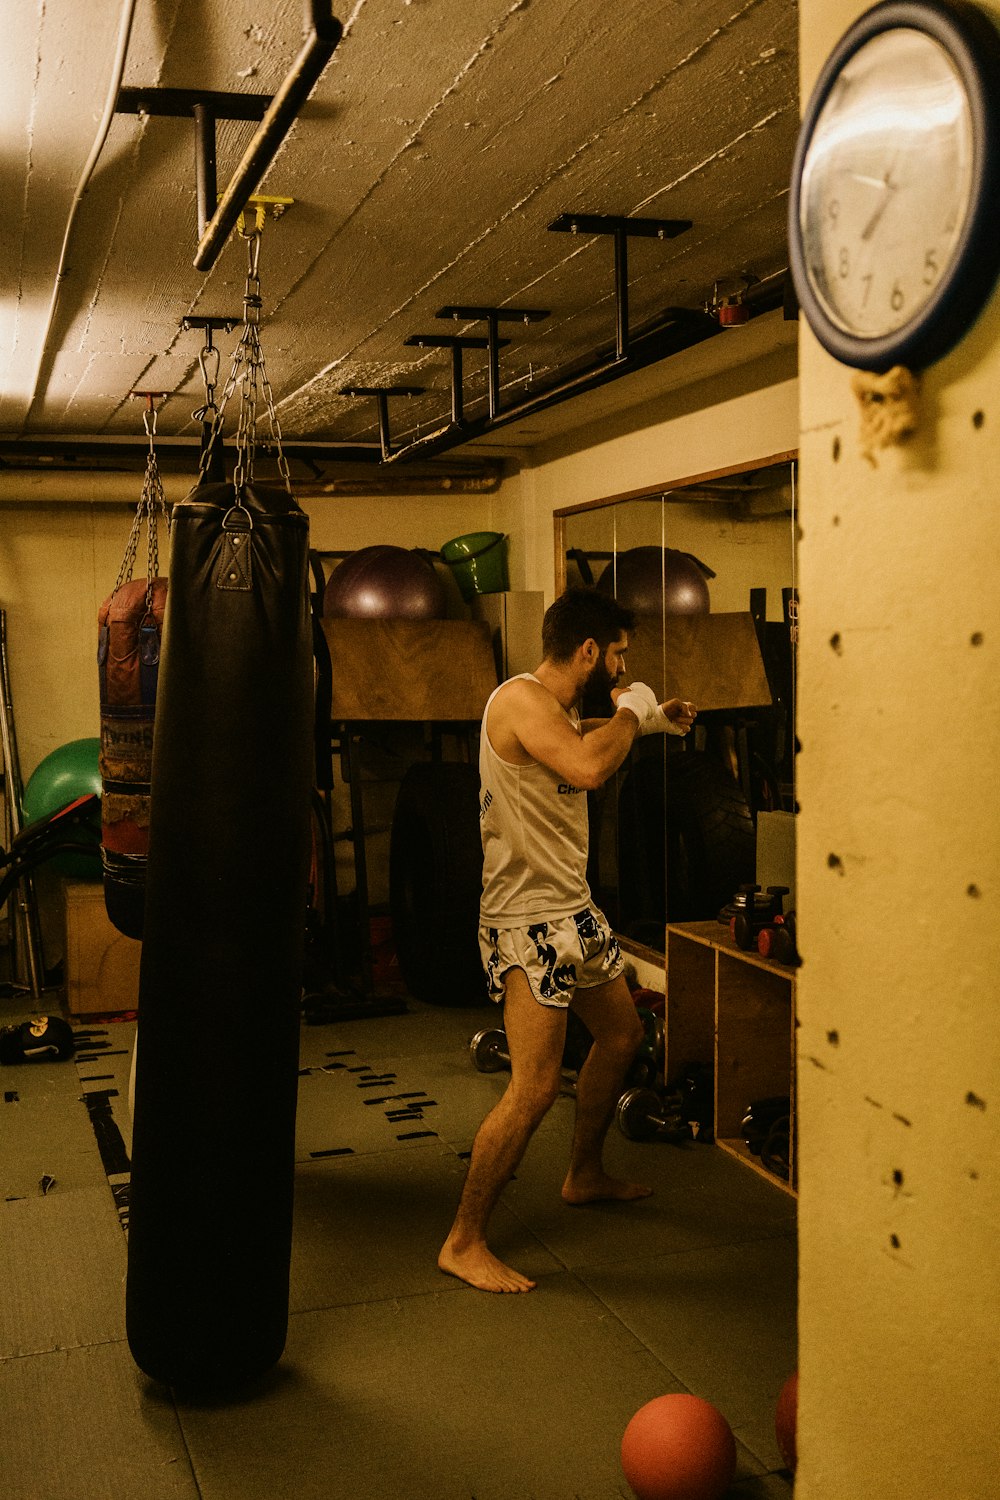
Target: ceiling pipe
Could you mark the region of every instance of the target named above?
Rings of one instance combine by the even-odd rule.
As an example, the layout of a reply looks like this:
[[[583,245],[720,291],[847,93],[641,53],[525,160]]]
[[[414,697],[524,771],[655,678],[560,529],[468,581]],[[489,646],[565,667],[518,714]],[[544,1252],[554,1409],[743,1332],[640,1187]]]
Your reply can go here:
[[[627,353],[609,357],[535,394],[500,410],[497,415],[465,420],[460,428],[450,424],[393,450],[382,463],[396,463],[418,453],[423,457],[444,452],[517,421],[534,415],[721,334],[723,330],[717,320],[707,312],[671,307],[664,315],[666,321],[641,334],[633,334],[627,343]],[[748,291],[746,301],[752,317],[782,307],[786,274],[782,272],[757,283]],[[738,332],[730,332],[729,337],[738,337]]]
[[[289,130],[329,61],[342,35],[342,25],[332,14],[332,0],[308,0],[309,27],[303,46],[284,81],[268,107],[258,129],[201,237],[193,263],[196,270],[205,273],[213,268],[234,226],[269,167]]]
[[[43,373],[59,299],[61,285],[67,274],[66,265],[70,243],[78,211],[88,188],[116,112],[116,103],[124,72],[131,32],[138,0],[124,0],[121,13],[111,79],[103,112],[91,150],[76,188],[66,225],[45,325],[40,341],[38,356],[32,380],[31,393],[24,417],[24,430],[41,389]]]

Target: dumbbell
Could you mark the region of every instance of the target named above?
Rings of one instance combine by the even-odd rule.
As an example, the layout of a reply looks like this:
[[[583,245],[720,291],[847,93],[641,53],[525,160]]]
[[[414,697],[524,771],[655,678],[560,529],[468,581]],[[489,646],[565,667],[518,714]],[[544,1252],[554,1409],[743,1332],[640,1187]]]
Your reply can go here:
[[[785,914],[777,914],[770,925],[761,928],[757,935],[757,948],[761,956],[783,964],[793,965],[801,962],[797,949],[795,913],[791,911]]]
[[[484,1029],[474,1035],[470,1040],[469,1047],[473,1063],[477,1070],[488,1073],[500,1071],[510,1066],[510,1059],[505,1030],[499,1029]],[[563,1073],[575,1076],[579,1069],[575,1066],[568,1066],[564,1057],[562,1068]]]
[[[682,1115],[653,1089],[644,1087],[628,1089],[619,1099],[616,1111],[617,1124],[624,1135],[634,1141],[665,1140],[673,1143],[692,1139],[694,1133],[690,1124],[682,1119]]]
[[[472,1060],[477,1070],[488,1073],[499,1071],[509,1066],[510,1061],[505,1031],[498,1029],[484,1029],[475,1034],[471,1039],[469,1044]]]
[[[782,913],[783,897],[789,893],[789,887],[769,886],[765,896],[760,895],[761,887],[755,884],[741,885],[736,901],[740,907],[730,919],[730,934],[741,950],[749,951],[756,946],[757,933]]]
[[[649,1084],[662,1074],[665,1054],[665,1024],[663,1018],[640,1007],[637,1011],[643,1023],[644,1035],[628,1074],[628,1081],[634,1084]],[[506,1034],[502,1029],[484,1029],[472,1037],[469,1044],[471,1057],[477,1070],[485,1072],[496,1072],[510,1065]],[[563,1070],[574,1074],[579,1072],[589,1049],[581,1039],[585,1030],[579,1022],[579,1034],[574,1026],[572,1036],[568,1031],[563,1060]],[[572,1024],[576,1019],[571,1012],[567,1020]]]

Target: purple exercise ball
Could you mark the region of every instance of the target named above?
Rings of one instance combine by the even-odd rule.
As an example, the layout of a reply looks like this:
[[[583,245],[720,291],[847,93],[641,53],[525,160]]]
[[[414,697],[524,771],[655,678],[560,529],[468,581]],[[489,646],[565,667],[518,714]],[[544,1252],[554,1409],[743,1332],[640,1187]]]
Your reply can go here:
[[[623,606],[641,614],[701,614],[710,612],[710,596],[705,574],[690,554],[675,549],[652,546],[639,546],[624,551],[601,572],[596,585],[600,591],[614,595]]]
[[[432,564],[418,552],[387,544],[361,548],[342,561],[334,570],[325,588],[323,613],[325,617],[397,619],[439,619],[445,617],[447,608],[445,589]]]

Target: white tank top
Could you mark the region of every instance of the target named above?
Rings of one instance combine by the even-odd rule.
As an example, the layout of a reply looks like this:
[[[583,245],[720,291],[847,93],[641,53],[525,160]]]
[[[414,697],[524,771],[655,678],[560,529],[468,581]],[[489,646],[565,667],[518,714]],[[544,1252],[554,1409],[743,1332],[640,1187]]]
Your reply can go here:
[[[522,766],[500,759],[490,743],[487,727],[490,706],[504,684],[490,695],[483,717],[480,746],[480,819],[484,858],[481,923],[496,927],[522,926],[538,918],[557,919],[582,910],[591,900],[586,874],[588,838],[588,817],[586,793],[536,761]],[[579,716],[575,710],[562,712],[579,733]],[[538,682],[532,673],[522,673],[520,678]]]

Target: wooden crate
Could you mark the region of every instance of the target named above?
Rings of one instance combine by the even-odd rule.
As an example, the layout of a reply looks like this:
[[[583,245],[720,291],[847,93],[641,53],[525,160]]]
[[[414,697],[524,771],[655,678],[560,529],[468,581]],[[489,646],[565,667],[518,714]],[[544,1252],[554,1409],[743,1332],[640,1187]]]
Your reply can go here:
[[[129,1011],[137,1009],[141,942],[121,934],[106,915],[103,881],[65,881],[64,885],[65,905],[65,974],[67,1005],[70,1016]]]
[[[669,923],[666,929],[666,1075],[669,1082],[678,1065],[694,1060],[713,1063],[715,1078],[715,1133],[717,1145],[786,1191],[795,1192],[795,969],[740,949],[726,928],[715,922]],[[740,1125],[749,1104],[758,1099],[788,1095],[791,1101],[792,1135],[791,1181],[787,1184],[766,1169],[748,1149],[740,1134]]]

